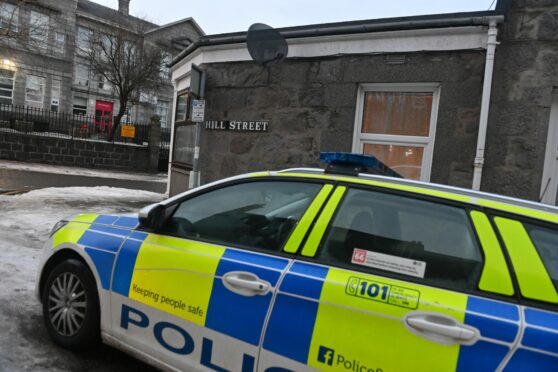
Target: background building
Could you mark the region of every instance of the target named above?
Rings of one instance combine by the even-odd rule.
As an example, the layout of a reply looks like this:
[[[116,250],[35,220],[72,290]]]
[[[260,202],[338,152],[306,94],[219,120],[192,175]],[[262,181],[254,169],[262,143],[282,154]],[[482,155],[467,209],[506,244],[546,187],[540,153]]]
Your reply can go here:
[[[499,0],[495,10],[313,25],[278,29],[289,44],[288,58],[280,64],[263,68],[252,61],[246,46],[246,32],[203,37],[174,60],[173,76],[177,89],[172,162],[171,193],[185,189],[192,155],[193,133],[184,104],[189,95],[191,65],[196,64],[206,72],[206,120],[226,123],[232,121],[267,121],[268,131],[217,130],[207,121],[201,138],[200,165],[202,183],[246,171],[318,165],[319,151],[348,151],[373,154],[408,178],[475,189],[529,199],[555,203],[558,190],[558,75],[556,69],[558,65],[558,4],[554,1],[521,1]]]
[[[0,103],[25,106],[58,112],[68,112],[112,118],[118,110],[118,101],[113,87],[100,77],[93,74],[83,51],[90,47],[89,41],[94,37],[113,34],[120,28],[128,30],[143,30],[146,40],[159,46],[169,53],[167,62],[171,61],[173,56],[205,34],[191,17],[162,26],[129,15],[129,0],[119,0],[119,9],[115,10],[86,0],[61,0],[15,1],[0,1],[0,29],[10,27],[19,37],[0,43]],[[147,122],[154,113],[161,118],[162,127],[168,126],[171,120],[170,114],[173,95],[169,69],[163,63],[160,74],[169,82],[157,91],[140,93],[130,110],[131,121]]]

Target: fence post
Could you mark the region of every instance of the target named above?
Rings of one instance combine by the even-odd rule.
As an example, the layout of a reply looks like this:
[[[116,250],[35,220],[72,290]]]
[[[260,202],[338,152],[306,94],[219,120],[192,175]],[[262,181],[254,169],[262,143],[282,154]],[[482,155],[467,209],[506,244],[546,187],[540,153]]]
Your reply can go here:
[[[158,166],[160,149],[161,139],[161,127],[160,118],[155,115],[150,118],[149,126],[148,139],[149,154],[150,158],[149,165],[149,171],[154,172],[158,172]]]

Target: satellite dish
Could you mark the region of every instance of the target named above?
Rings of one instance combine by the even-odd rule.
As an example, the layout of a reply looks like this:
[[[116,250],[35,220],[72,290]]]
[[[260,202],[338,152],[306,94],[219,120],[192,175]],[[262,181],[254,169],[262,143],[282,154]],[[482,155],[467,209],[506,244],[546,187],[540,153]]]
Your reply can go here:
[[[282,62],[287,57],[288,51],[288,46],[284,37],[276,30],[266,24],[256,23],[251,25],[247,34],[247,44],[248,50],[253,60],[258,64],[264,66],[268,66]]]

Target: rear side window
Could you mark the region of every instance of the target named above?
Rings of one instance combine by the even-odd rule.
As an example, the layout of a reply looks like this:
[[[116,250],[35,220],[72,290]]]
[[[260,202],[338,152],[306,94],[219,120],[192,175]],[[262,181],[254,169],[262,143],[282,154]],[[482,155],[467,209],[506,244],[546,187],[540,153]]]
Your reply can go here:
[[[348,192],[339,209],[327,233],[318,258],[333,265],[346,266],[359,270],[382,274],[395,274],[422,279],[426,282],[454,289],[475,289],[482,267],[482,256],[465,209],[415,199],[376,192],[352,189]]]
[[[537,225],[524,224],[546,269],[551,278],[556,289],[558,290],[558,230],[536,226]]]

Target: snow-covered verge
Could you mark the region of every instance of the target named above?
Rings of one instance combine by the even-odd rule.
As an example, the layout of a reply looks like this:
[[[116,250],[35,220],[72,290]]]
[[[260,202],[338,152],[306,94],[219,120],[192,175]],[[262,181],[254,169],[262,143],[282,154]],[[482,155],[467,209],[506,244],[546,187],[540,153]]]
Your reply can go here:
[[[2,160],[0,162],[0,169],[18,170],[32,172],[37,172],[53,174],[67,174],[72,175],[93,177],[108,178],[127,180],[145,181],[167,183],[167,174],[145,174],[139,173],[98,170],[85,168],[43,164],[23,162]]]
[[[146,370],[146,366],[119,352],[105,346],[100,346],[94,350],[78,354],[71,353],[56,346],[51,342],[43,325],[41,307],[34,295],[35,278],[40,251],[49,231],[57,221],[67,216],[85,212],[94,213],[127,213],[136,212],[143,206],[162,200],[164,195],[150,192],[106,187],[70,187],[68,188],[50,188],[35,190],[25,194],[10,196],[0,195],[0,371],[121,371]]]

